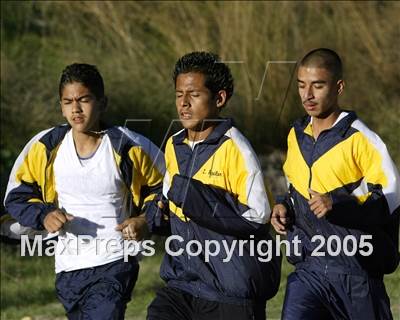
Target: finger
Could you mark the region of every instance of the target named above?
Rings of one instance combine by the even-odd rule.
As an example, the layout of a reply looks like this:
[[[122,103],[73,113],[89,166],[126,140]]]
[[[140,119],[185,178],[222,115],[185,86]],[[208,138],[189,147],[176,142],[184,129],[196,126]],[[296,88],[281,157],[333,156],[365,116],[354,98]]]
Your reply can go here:
[[[164,203],[162,201],[158,201],[157,204],[160,209],[163,209],[164,207]]]
[[[312,196],[312,197],[309,201],[308,199],[308,204],[311,205],[318,201],[319,199],[320,198],[316,196]]]
[[[321,206],[322,207],[317,208],[315,212],[313,213],[315,214],[317,218],[322,218],[324,215],[325,217],[325,215],[327,211],[325,207]]]
[[[123,234],[123,239],[126,240],[130,240],[129,236],[126,232],[124,233]]]
[[[50,232],[55,232],[62,228],[63,223],[62,223],[58,220],[54,220],[50,222],[50,227],[52,231]]]
[[[281,218],[286,218],[287,213],[286,210],[287,209],[283,209],[279,208],[278,209],[276,213],[277,216]]]
[[[314,196],[320,195],[321,194],[315,191],[310,188],[308,188],[308,190],[309,194],[313,197]]]
[[[271,223],[273,223],[281,227],[283,227],[282,220],[281,222],[282,218],[281,217],[274,215],[271,218]]]
[[[324,217],[326,215],[327,211],[328,210],[324,210],[320,211],[317,215],[316,213],[317,218],[319,218],[319,219]]]
[[[321,203],[319,202],[315,202],[310,205],[310,210],[314,212],[321,206]]]
[[[286,211],[287,211],[285,206],[281,204],[278,204],[274,206],[272,212],[273,210],[273,214],[276,214],[280,216],[285,215],[286,215]]]
[[[129,230],[126,228],[125,227],[122,231],[122,232],[124,239],[129,240],[130,240]]]
[[[271,219],[271,223],[276,231],[285,230],[285,226],[282,224],[280,222],[276,217],[272,217]]]
[[[122,230],[126,227],[126,223],[124,222],[122,223],[117,225],[115,228],[116,231],[124,231]]]
[[[323,203],[325,207],[325,209],[326,207],[328,211],[332,209],[332,203],[330,199],[331,198],[326,197],[323,199]]]
[[[64,213],[65,216],[68,221],[72,221],[74,218],[74,216],[68,213]]]
[[[55,217],[55,221],[59,221],[61,224],[62,226],[67,220],[65,216],[64,213],[61,212],[57,212],[54,217]]]
[[[272,210],[272,215],[279,215],[280,211],[278,206],[274,206]]]
[[[52,225],[48,224],[45,226],[45,227],[47,231],[51,233],[55,232],[55,231]]]
[[[48,232],[53,232],[57,231],[62,227],[63,223],[57,217],[57,213],[55,212],[53,213],[52,213],[47,217],[45,219],[45,224],[46,230],[50,231]]]
[[[132,225],[128,225],[124,230],[124,232],[125,230],[129,238],[133,238],[135,233],[134,228],[132,228]]]

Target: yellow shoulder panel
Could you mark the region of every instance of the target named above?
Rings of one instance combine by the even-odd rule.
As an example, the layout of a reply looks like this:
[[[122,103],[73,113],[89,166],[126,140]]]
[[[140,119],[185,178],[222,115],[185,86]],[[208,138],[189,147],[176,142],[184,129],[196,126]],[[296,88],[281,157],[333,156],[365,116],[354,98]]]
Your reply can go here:
[[[312,180],[311,189],[320,193],[325,193],[352,183],[354,183],[361,179],[363,176],[356,160],[356,155],[353,150],[354,143],[354,139],[357,139],[357,133],[351,136],[347,139],[339,143],[329,150],[314,163],[312,167]]]
[[[296,190],[306,198],[309,198],[308,187],[310,176],[310,169],[305,161],[298,145],[295,133],[294,128],[292,128],[289,133],[288,138],[288,147],[287,156],[283,168],[283,170],[288,180],[293,186]]]

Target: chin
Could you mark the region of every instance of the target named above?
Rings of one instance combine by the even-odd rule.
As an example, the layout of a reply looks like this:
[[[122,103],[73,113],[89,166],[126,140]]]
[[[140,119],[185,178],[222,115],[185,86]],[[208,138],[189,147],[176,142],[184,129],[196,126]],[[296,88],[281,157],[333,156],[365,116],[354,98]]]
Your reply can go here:
[[[86,133],[91,130],[86,127],[87,126],[72,124],[72,125],[70,124],[73,131],[79,133]]]
[[[306,110],[308,109],[305,110],[308,115],[314,117],[319,117],[321,114],[321,112],[317,110]]]
[[[184,128],[190,130],[197,130],[195,129],[201,127],[201,122],[200,122],[196,120],[184,120],[180,119],[181,123]]]

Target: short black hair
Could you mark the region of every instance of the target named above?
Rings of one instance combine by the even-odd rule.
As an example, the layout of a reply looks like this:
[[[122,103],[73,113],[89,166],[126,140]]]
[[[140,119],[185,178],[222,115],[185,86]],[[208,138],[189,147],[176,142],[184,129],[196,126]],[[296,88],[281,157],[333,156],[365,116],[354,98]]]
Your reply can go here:
[[[300,62],[300,66],[310,66],[320,68],[324,68],[331,72],[336,80],[342,79],[343,75],[343,71],[342,62],[339,56],[336,52],[331,49],[325,48],[319,48],[311,51],[304,56]]]
[[[226,64],[222,62],[217,54],[206,52],[191,52],[183,56],[176,62],[173,74],[173,79],[175,86],[178,75],[186,73],[193,72],[204,74],[205,78],[205,86],[215,95],[221,90],[226,90],[226,103],[233,94],[234,86],[233,78],[229,68]]]
[[[78,82],[82,84],[90,90],[98,100],[104,97],[104,84],[103,79],[101,75],[96,66],[88,64],[82,63],[73,63],[73,64],[66,66],[62,73],[60,80],[59,87],[59,92],[60,100],[62,95],[62,91],[66,84],[69,84],[74,82]]]

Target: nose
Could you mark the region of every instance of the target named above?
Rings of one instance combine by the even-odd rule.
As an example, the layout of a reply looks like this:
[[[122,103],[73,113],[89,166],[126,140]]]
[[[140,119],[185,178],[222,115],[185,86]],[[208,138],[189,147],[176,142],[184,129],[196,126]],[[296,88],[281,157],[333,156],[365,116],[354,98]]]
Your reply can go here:
[[[72,113],[80,113],[82,110],[80,104],[80,102],[76,100],[73,100],[72,103]]]
[[[182,108],[185,107],[189,107],[190,105],[189,96],[185,94],[183,94],[181,98],[180,96],[179,106]]]
[[[304,89],[303,94],[303,100],[308,100],[314,98],[312,86],[308,86]]]

